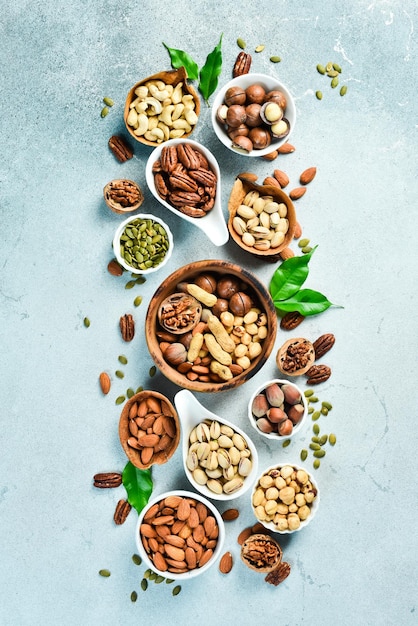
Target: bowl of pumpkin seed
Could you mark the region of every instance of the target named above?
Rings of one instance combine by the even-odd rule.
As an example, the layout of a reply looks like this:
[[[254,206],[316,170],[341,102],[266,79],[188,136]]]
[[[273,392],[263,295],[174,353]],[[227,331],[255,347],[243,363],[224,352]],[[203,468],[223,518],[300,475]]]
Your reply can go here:
[[[117,228],[113,241],[113,248],[117,260],[124,269],[135,274],[148,274],[156,271],[164,266],[172,255],[174,244],[172,234],[168,226],[162,219],[151,214],[137,214],[124,220]]]

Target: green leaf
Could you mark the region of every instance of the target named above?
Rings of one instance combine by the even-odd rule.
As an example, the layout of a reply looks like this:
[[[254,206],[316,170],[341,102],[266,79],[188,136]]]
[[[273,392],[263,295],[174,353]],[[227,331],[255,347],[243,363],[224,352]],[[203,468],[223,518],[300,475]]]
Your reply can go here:
[[[200,78],[198,86],[207,104],[210,97],[216,89],[218,84],[218,78],[220,74],[222,66],[222,54],[221,49],[223,33],[222,33],[219,42],[212,52],[209,53],[204,64],[200,71]]]
[[[309,253],[299,256],[295,256],[285,260],[281,264],[275,271],[271,280],[269,288],[274,303],[285,300],[295,294],[304,283],[308,275],[309,271],[308,264],[317,246],[315,246]]]
[[[173,68],[177,69],[183,66],[187,73],[188,78],[191,80],[197,80],[199,75],[199,71],[197,63],[193,60],[189,54],[179,49],[171,48],[163,42],[163,44],[168,51],[171,59],[171,64]]]
[[[315,315],[324,311],[331,306],[339,306],[332,303],[320,292],[309,289],[302,289],[286,300],[274,301],[275,306],[282,311],[287,312],[291,312],[296,311],[305,316]]]
[[[153,482],[151,476],[151,469],[142,470],[136,467],[129,461],[122,472],[122,481],[128,495],[128,502],[140,513],[141,511],[147,503],[153,490]]]

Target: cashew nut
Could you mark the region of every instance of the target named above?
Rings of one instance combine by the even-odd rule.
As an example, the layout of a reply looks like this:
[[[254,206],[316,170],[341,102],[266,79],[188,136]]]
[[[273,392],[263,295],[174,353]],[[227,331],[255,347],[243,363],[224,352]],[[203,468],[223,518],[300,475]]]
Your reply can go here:
[[[162,104],[156,98],[152,97],[148,97],[144,99],[148,106],[151,114],[159,115],[162,111]]]
[[[148,129],[148,118],[146,114],[142,113],[137,116],[137,123],[138,125],[134,132],[136,136],[140,136],[144,134]]]
[[[159,117],[160,121],[161,121],[168,126],[171,126],[173,122],[172,119],[172,113],[174,110],[174,105],[169,105],[165,107],[164,107],[162,112]]]
[[[173,104],[177,104],[182,101],[183,94],[182,90],[183,84],[182,82],[179,82],[174,89],[171,97]]]

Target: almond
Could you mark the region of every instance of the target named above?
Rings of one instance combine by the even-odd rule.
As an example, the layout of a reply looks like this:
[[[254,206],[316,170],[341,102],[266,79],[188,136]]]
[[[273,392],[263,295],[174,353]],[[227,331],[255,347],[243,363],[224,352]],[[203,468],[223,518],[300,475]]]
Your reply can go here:
[[[241,545],[253,534],[252,527],[248,527],[244,529],[243,529],[238,536],[237,540],[239,545]]]
[[[231,521],[236,519],[239,517],[239,513],[238,509],[234,508],[233,508],[225,510],[222,514],[222,519],[225,521]]]
[[[280,185],[277,179],[273,177],[269,176],[264,179],[263,184],[268,186],[272,186],[280,188]]]
[[[147,447],[153,447],[158,444],[160,439],[158,435],[154,434],[149,434],[139,437],[138,442],[140,446]]]
[[[297,200],[301,198],[306,192],[306,188],[304,187],[299,187],[292,189],[289,193],[289,197],[293,200]]]
[[[231,552],[226,552],[221,558],[220,560],[219,567],[220,572],[224,574],[228,574],[231,570],[233,565],[233,560]]]
[[[281,187],[282,188],[286,187],[289,183],[289,178],[287,174],[283,171],[278,169],[275,169],[273,173],[274,176],[279,183]]]
[[[294,231],[294,235],[293,235],[295,239],[299,239],[301,237],[302,233],[302,228],[299,222],[296,222],[295,224]]]
[[[303,171],[300,176],[300,182],[302,185],[306,185],[310,183],[315,178],[316,172],[316,167],[310,167]]]
[[[282,259],[283,260],[294,257],[295,255],[292,249],[288,247],[286,247],[286,248],[280,251],[280,256]]]
[[[186,521],[189,517],[191,508],[189,503],[187,499],[183,498],[178,507],[177,512],[177,518],[182,521]]]
[[[280,154],[286,154],[291,153],[295,151],[295,147],[291,144],[287,142],[283,144],[278,148],[279,155]]]
[[[272,152],[262,156],[263,159],[270,161],[272,161],[276,159],[279,153],[278,150],[276,150]]]
[[[112,259],[108,264],[107,268],[109,273],[114,276],[120,276],[122,275],[124,270],[123,269],[116,259]]]
[[[238,178],[243,179],[250,182],[254,182],[258,179],[258,175],[250,172],[243,172],[239,174],[238,173]]]
[[[99,381],[102,392],[106,395],[109,393],[111,386],[111,382],[110,378],[108,374],[104,372],[102,372],[99,377]]]

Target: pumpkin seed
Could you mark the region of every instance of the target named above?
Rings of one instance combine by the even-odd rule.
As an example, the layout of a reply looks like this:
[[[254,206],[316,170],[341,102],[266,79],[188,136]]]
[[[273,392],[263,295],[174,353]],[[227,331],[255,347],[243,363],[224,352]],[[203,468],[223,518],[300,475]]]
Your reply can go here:
[[[104,104],[108,106],[108,107],[112,107],[114,105],[114,101],[109,97],[104,97],[103,100]]]
[[[152,571],[151,569],[147,569],[144,574],[143,577],[146,579],[148,579]]]
[[[156,581],[154,580],[158,577],[157,576],[156,572],[152,571],[151,571],[149,576],[149,580],[152,581]]]
[[[321,436],[319,440],[319,444],[322,446],[326,444],[328,440],[328,435],[325,434]]]
[[[125,286],[125,289],[131,289],[136,285],[136,281],[135,281],[131,280],[133,281],[128,281]],[[132,260],[132,257],[131,258]]]
[[[326,71],[325,67],[321,64],[318,64],[316,67],[317,70],[320,74],[325,75]]]
[[[315,435],[318,435],[320,431],[320,428],[318,424],[316,422],[313,426],[313,431]]]
[[[328,411],[329,412],[327,408],[323,406],[321,408],[321,414],[325,416],[328,415]]]
[[[307,254],[312,251],[312,247],[310,246],[304,246],[301,251],[305,254]]]
[[[144,284],[146,281],[146,277],[142,276],[143,275],[137,276],[136,274],[132,274],[133,277],[136,277],[135,280],[136,283],[139,284]]]
[[[327,72],[327,76],[331,77],[332,78],[338,76],[338,72],[334,69],[331,70]]]
[[[326,452],[325,450],[321,449],[319,450],[315,450],[313,454],[316,458],[321,458],[325,456]]]
[[[101,113],[101,117],[104,118],[109,114],[109,108],[106,106],[102,108]]]
[[[255,52],[257,53],[261,52],[265,49],[265,45],[259,45],[255,48]]]
[[[122,404],[126,399],[127,398],[123,395],[119,396],[118,396],[115,401],[115,404],[118,405]]]
[[[166,578],[166,584],[169,584],[173,583],[175,579]]]
[[[312,407],[308,407],[308,414],[313,414],[314,412],[314,408]]]
[[[240,38],[237,39],[237,44],[241,49],[245,49],[246,47],[246,43],[244,39]]]
[[[291,441],[290,439],[287,439],[283,441],[282,446],[284,448],[288,447],[290,445]]]
[[[111,573],[108,569],[102,569],[100,570],[99,571],[99,575],[103,577],[110,577]]]
[[[336,442],[336,435],[333,433],[332,432],[329,436],[329,444],[332,446],[334,446]]]
[[[318,400],[319,400],[317,396],[312,396],[309,398],[309,402],[314,403],[318,402]]]
[[[152,377],[156,374],[157,369],[155,365],[151,367],[149,371],[149,376]]]
[[[327,72],[332,70],[333,68],[333,64],[330,62],[328,62],[325,67],[325,68]]]
[[[123,372],[120,370],[116,370],[115,373],[116,377],[121,378],[119,379],[123,379],[124,377],[124,372]]]
[[[342,69],[339,64],[335,63],[333,63],[333,67],[335,71],[336,70],[339,73],[343,72],[342,71]]]
[[[143,391],[143,386],[139,386],[136,391],[135,393],[139,393]]]
[[[314,435],[311,439],[312,442],[319,444],[320,440],[319,437],[315,436]]]
[[[142,296],[140,296],[138,295],[134,300],[133,304],[134,304],[135,307],[141,306],[140,305],[142,302]]]
[[[301,248],[303,248],[309,245],[310,241],[308,238],[304,238],[300,240],[299,239],[298,246]]]
[[[126,356],[124,355],[119,355],[118,358],[119,362],[124,365],[126,365],[128,362],[128,360]]]
[[[313,465],[314,469],[318,469],[320,466],[320,461],[319,459],[315,459],[313,463]]]
[[[132,388],[128,388],[126,392],[126,395],[128,399],[132,398],[135,394],[135,392]]]
[[[320,447],[319,443],[318,443],[313,442],[309,444],[309,448],[315,451],[319,451],[321,449],[321,445]]]
[[[90,319],[87,317],[85,317],[83,321],[85,327],[88,328],[90,327]]]
[[[308,455],[308,451],[306,449],[302,449],[300,453],[300,457],[302,461],[305,461]]]
[[[134,564],[139,566],[140,565],[142,564],[142,558],[137,554],[133,554],[132,556],[132,560]]]
[[[314,421],[318,420],[321,415],[321,412],[319,411],[314,411],[312,414],[312,420]]]
[[[274,63],[278,63],[281,62],[281,58],[278,56],[271,56],[270,59],[270,61]]]
[[[172,591],[172,595],[175,596],[176,596],[180,593],[181,589],[181,587],[180,585],[176,585],[173,589]]]
[[[346,85],[343,85],[340,90],[340,95],[343,96],[347,93],[347,89],[348,89]]]
[[[322,406],[328,409],[328,410],[332,410],[332,404],[326,401],[322,401]]]
[[[321,90],[320,92],[318,89],[315,94],[317,99],[320,100],[322,100],[323,95]]]
[[[309,398],[314,395],[314,391],[312,389],[308,389],[304,391],[304,396],[307,398]]]
[[[130,598],[132,602],[136,602],[138,597],[138,595],[136,591],[132,591],[130,597]]]
[[[148,580],[145,578],[144,577],[141,581],[141,589],[144,591],[146,591],[148,587]]]
[[[332,78],[331,83],[331,88],[336,88],[338,86],[339,82],[338,76]]]
[[[165,579],[165,577],[161,575],[158,575],[155,579],[154,583],[158,584],[162,583]]]

